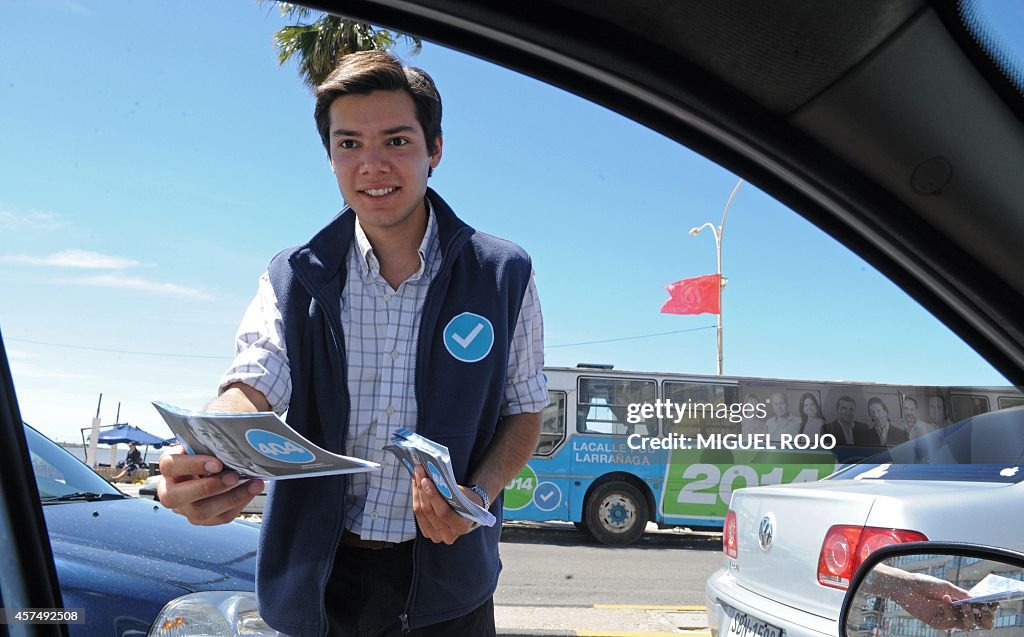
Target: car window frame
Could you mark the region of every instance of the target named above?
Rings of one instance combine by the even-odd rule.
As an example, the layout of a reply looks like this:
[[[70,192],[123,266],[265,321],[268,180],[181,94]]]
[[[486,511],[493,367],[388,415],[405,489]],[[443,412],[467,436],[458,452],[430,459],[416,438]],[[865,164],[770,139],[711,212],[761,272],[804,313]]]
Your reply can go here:
[[[1024,280],[1020,288],[968,253],[962,244],[921,222],[923,210],[912,209],[883,185],[794,126],[789,117],[771,113],[691,62],[631,34],[616,30],[617,46],[609,47],[604,33],[615,25],[556,2],[546,3],[525,15],[517,5],[506,3],[452,3],[447,0],[413,0],[396,7],[390,0],[348,0],[344,2],[302,2],[311,8],[407,33],[520,72],[608,108],[691,149],[740,176],[817,227],[862,258],[921,305],[1015,385],[1024,385],[1024,331],[1013,328],[1024,323]],[[999,93],[977,95],[979,99],[1007,104]],[[962,43],[956,48],[966,56]]]
[[[62,608],[62,602],[56,570],[18,406],[12,377],[1,331],[0,334],[0,438],[6,443],[0,446],[0,545],[4,546],[7,554],[0,568],[0,606],[10,612],[17,608]],[[0,624],[0,635],[20,635],[36,637],[69,634],[66,624]]]

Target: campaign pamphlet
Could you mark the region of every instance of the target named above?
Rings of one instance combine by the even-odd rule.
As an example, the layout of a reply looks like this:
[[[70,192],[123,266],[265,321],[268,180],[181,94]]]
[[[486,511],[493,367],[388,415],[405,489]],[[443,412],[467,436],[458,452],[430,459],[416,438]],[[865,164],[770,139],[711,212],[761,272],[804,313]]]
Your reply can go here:
[[[444,446],[401,427],[393,435],[391,443],[383,448],[396,456],[412,475],[416,464],[422,465],[438,490],[455,512],[463,517],[487,527],[493,526],[496,521],[494,515],[465,496],[456,481],[450,459],[449,450]]]
[[[156,401],[153,404],[189,454],[215,456],[228,468],[237,472],[244,478],[256,478],[264,480],[290,479],[380,470],[380,464],[360,459],[336,454],[319,447],[297,432],[273,412],[239,413],[217,413],[195,412]]]
[[[1024,599],[1024,582],[1014,579],[993,574],[989,574],[968,591],[970,597],[952,602],[956,604],[981,604]]]

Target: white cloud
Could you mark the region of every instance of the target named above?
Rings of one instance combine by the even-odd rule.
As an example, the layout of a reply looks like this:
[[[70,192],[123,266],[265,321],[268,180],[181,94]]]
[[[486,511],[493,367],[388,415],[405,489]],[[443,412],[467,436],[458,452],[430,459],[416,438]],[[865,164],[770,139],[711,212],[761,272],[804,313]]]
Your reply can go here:
[[[136,290],[162,296],[200,300],[211,300],[215,297],[201,290],[171,283],[164,283],[153,281],[139,277],[132,277],[117,273],[111,273],[66,280],[66,282],[78,285],[88,285],[102,287]]]
[[[75,0],[36,0],[32,4],[38,8],[53,13],[70,13],[82,16],[94,16],[95,12]]]
[[[78,2],[68,0],[64,5],[66,9],[73,13],[84,16],[92,16],[96,14],[92,11]]]
[[[10,362],[32,359],[38,357],[38,354],[10,347],[6,347],[6,354]]]
[[[0,256],[0,261],[4,262],[34,265],[86,269],[119,269],[128,268],[140,265],[138,261],[122,257],[106,255],[90,251],[75,249],[69,249],[43,257],[37,257],[25,255],[10,255]]]
[[[35,230],[52,231],[60,229],[67,225],[60,216],[52,213],[37,212],[19,213],[4,210],[0,210],[0,230],[6,231],[29,230]]]
[[[12,375],[16,381],[27,378],[42,379],[49,381],[61,382],[68,381],[90,381],[95,379],[95,374],[89,373],[69,371],[58,371],[30,364],[20,364],[16,361],[12,361]]]

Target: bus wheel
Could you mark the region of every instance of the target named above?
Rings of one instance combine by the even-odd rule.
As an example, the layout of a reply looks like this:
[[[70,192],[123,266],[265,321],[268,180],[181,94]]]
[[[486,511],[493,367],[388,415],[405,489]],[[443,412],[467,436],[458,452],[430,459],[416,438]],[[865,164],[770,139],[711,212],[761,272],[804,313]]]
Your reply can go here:
[[[627,545],[636,542],[644,533],[648,519],[648,506],[643,494],[635,487],[625,482],[608,482],[598,487],[589,497],[585,518],[587,528],[594,538],[603,544],[614,545]]]

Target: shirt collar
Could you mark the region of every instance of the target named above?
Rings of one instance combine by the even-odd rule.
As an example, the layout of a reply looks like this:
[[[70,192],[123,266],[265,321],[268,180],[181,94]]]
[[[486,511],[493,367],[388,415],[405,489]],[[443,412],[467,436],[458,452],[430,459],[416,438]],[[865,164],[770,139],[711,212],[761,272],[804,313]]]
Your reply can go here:
[[[437,226],[436,217],[431,203],[428,198],[424,198],[427,209],[428,219],[427,227],[418,249],[420,260],[419,270],[411,276],[409,280],[415,280],[421,277],[425,270],[428,254],[437,234]],[[362,269],[371,273],[378,273],[380,268],[379,262],[366,235],[357,218],[355,225],[355,241],[360,257],[358,261]]]

